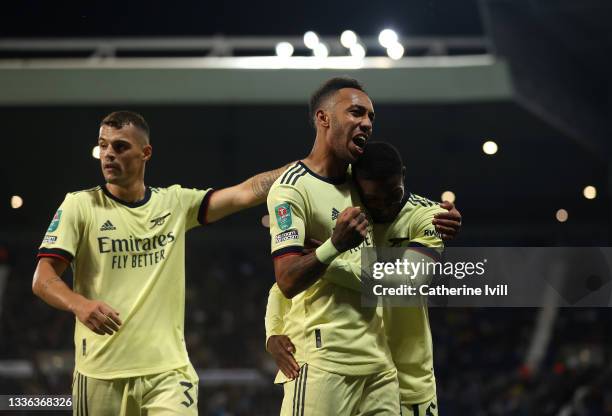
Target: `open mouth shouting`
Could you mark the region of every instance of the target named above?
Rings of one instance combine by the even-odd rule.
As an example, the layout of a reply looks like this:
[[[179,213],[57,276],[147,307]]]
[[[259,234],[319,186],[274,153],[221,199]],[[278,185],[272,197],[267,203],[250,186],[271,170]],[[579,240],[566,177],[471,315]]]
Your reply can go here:
[[[352,146],[359,155],[363,154],[366,143],[368,139],[368,136],[364,133],[359,133],[352,138],[352,142],[355,146]]]

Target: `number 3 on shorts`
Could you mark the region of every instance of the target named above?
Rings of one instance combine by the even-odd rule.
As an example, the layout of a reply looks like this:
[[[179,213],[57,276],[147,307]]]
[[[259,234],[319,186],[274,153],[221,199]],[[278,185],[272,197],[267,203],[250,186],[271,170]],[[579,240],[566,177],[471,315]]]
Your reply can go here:
[[[185,406],[186,407],[190,407],[194,402],[194,400],[191,394],[190,395],[190,391],[193,387],[193,384],[187,381],[182,381],[181,380],[180,385],[184,387],[184,394],[187,400],[182,401],[181,404]]]

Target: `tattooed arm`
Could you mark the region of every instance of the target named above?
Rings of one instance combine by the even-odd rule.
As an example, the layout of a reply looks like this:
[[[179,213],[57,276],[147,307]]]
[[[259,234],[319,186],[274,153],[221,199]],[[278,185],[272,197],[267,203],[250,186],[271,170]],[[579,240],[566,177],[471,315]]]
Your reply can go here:
[[[32,287],[34,294],[50,305],[58,309],[72,312],[85,325],[94,332],[100,335],[106,334],[110,335],[117,331],[122,323],[116,311],[104,302],[97,300],[90,300],[70,289],[60,277],[66,269],[69,264],[56,258],[44,257],[39,260],[34,276]]]
[[[68,264],[61,260],[49,257],[40,259],[34,274],[32,289],[34,293],[50,305],[56,308],[66,311],[71,311],[70,306],[76,299],[79,295],[73,292],[60,277],[67,268]]]
[[[269,190],[276,179],[291,165],[289,164],[280,168],[270,171],[258,174],[237,185],[222,189],[216,191],[211,195],[206,216],[207,223],[213,222],[239,211],[261,204],[265,202]]]

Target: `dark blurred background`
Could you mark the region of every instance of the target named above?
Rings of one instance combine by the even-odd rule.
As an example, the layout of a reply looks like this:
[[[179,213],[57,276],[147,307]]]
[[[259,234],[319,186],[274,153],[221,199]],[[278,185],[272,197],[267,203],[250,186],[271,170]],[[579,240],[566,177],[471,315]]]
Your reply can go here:
[[[375,104],[374,138],[392,142],[404,156],[409,190],[438,201],[450,190],[465,222],[455,246],[609,246],[612,229],[610,203],[612,176],[610,151],[612,8],[607,1],[496,0],[435,0],[421,1],[280,3],[175,2],[162,8],[134,3],[90,3],[71,6],[32,1],[4,5],[0,21],[0,135],[1,139],[0,196],[0,393],[69,393],[73,363],[73,316],[51,309],[30,292],[36,252],[49,221],[66,193],[100,184],[99,161],[91,156],[100,119],[112,110],[129,109],[143,114],[151,126],[154,155],[146,171],[149,186],[224,187],[308,154],[315,136],[307,117],[307,94],[332,75],[347,74],[363,81]],[[527,308],[435,309],[430,313],[441,415],[612,415],[612,315],[609,308],[543,310]],[[186,337],[192,363],[201,372],[200,413],[204,415],[277,415],[283,390],[273,385],[274,364],[265,352],[263,320],[268,290],[274,281],[267,229],[260,224],[266,208],[258,207],[188,234]],[[337,39],[344,29],[354,29],[368,49],[362,68],[274,69],[241,67],[233,57],[273,56],[276,41],[291,40],[299,57],[311,53],[297,42],[308,29],[316,31],[335,57],[340,52]],[[396,29],[405,50],[402,59],[392,60],[374,42],[383,28]],[[485,141],[494,141],[499,148],[493,155],[482,152]],[[144,39],[153,43],[122,46],[124,42]],[[240,49],[250,37],[257,46]],[[169,38],[171,47],[158,46]]]

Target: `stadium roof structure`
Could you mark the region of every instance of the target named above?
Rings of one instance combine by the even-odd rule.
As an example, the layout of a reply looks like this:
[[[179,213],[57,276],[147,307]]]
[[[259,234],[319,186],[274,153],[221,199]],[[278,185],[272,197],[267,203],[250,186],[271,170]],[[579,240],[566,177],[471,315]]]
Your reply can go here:
[[[511,95],[510,78],[505,64],[488,53],[486,38],[422,38],[400,39],[405,49],[419,54],[395,60],[383,55],[384,51],[375,38],[360,38],[369,55],[363,58],[352,57],[336,38],[321,38],[321,42],[328,45],[331,56],[320,58],[307,55],[312,52],[303,47],[301,38],[245,37],[211,37],[207,38],[95,39],[6,39],[0,41],[0,54],[17,57],[0,60],[0,105],[63,105],[120,103],[133,104],[170,103],[193,104],[248,104],[259,103],[276,104],[303,103],[311,91],[326,78],[345,74],[356,77],[366,84],[371,95],[380,103],[457,102],[509,99]],[[274,46],[285,40],[298,48],[297,56],[285,57],[274,56]]]

